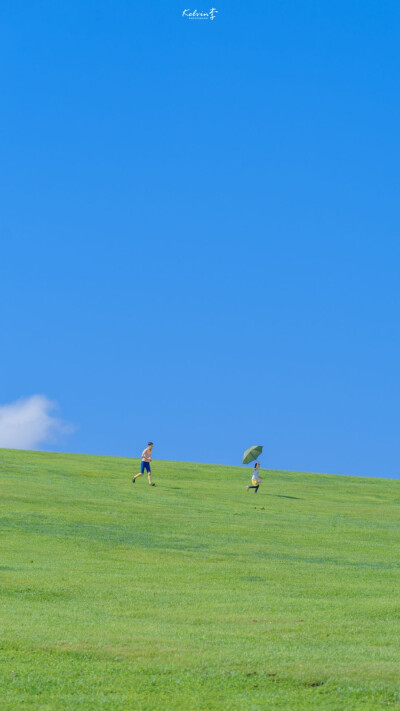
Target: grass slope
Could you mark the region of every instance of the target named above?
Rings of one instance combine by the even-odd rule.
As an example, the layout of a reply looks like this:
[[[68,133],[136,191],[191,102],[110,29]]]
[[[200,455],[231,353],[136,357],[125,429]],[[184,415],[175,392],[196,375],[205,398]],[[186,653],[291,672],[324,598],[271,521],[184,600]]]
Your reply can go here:
[[[2,711],[25,709],[78,710],[241,710],[264,709],[349,711],[400,708],[399,662],[400,604],[399,520],[400,482],[269,471],[258,494],[246,493],[249,469],[155,461],[154,470],[155,489],[149,487],[144,476],[133,487],[130,475],[138,470],[138,461],[101,457],[0,450],[1,496],[1,649],[0,694]]]

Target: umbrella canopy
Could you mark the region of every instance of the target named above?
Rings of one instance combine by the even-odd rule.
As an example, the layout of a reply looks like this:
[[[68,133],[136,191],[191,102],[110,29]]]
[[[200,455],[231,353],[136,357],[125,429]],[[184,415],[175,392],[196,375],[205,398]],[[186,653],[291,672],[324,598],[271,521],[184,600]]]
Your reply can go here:
[[[260,445],[256,446],[253,446],[247,449],[244,453],[242,462],[243,464],[247,464],[257,459],[260,454],[262,453],[263,447]]]

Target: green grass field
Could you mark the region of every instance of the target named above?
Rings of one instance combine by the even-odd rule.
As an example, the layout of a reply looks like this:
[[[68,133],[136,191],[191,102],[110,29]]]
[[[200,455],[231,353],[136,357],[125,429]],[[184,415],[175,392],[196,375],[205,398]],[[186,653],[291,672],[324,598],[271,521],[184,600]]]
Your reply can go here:
[[[153,467],[154,488],[149,487],[145,476],[132,485],[130,476],[138,471],[138,460],[48,453],[0,450],[1,494],[1,630],[0,705],[2,711],[26,709],[119,710],[305,710],[400,709],[400,481],[269,471],[257,495],[245,490],[252,469],[156,461]]]

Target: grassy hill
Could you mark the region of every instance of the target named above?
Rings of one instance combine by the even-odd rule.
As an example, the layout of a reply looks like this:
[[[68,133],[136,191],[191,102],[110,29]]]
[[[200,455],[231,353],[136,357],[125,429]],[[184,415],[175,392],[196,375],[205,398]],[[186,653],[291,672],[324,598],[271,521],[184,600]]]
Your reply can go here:
[[[257,495],[246,491],[250,470],[246,468],[154,461],[154,488],[148,486],[145,476],[132,485],[130,476],[138,471],[138,460],[48,453],[0,450],[1,498],[0,615],[1,619],[0,694],[2,711],[25,709],[135,711],[159,710],[319,710],[340,711],[400,708],[399,660],[400,618],[400,481],[269,471]]]

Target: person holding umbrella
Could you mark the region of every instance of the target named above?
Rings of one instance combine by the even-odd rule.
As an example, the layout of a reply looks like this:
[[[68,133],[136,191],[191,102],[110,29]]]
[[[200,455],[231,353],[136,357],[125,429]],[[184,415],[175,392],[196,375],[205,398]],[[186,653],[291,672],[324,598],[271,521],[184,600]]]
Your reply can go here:
[[[249,489],[255,489],[254,493],[256,494],[258,490],[260,484],[263,479],[259,476],[259,472],[260,464],[259,462],[256,462],[253,472],[252,477],[252,483],[251,487],[249,484],[246,488],[248,492]]]
[[[247,464],[258,459],[259,455],[262,453],[263,447],[260,445],[251,447],[245,451],[242,460],[243,464]],[[260,462],[256,462],[253,472],[252,477],[252,485],[247,486],[247,491],[250,489],[254,489],[254,493],[256,494],[262,479],[259,475]]]

